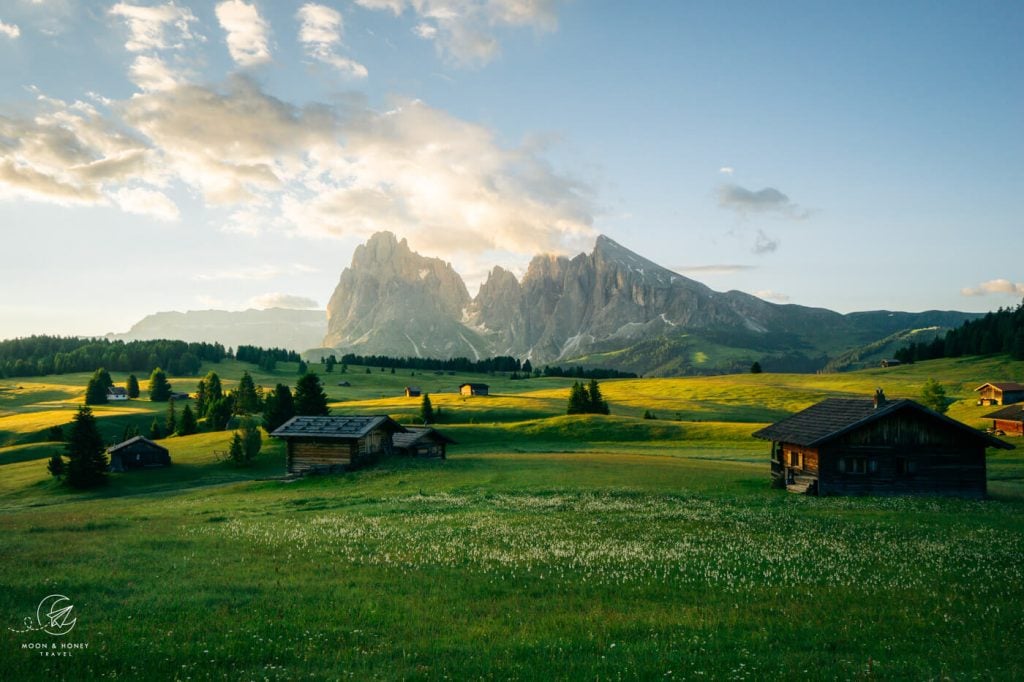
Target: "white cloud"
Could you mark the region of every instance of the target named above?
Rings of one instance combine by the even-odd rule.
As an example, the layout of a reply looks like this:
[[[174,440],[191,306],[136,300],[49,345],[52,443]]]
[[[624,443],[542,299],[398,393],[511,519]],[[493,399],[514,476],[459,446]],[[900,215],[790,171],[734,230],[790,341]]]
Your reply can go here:
[[[8,24],[0,20],[0,34],[4,35],[11,39],[16,39],[21,35],[20,29],[16,24]]]
[[[189,8],[177,6],[173,1],[160,6],[141,6],[124,3],[119,3],[110,8],[110,14],[122,18],[127,22],[129,30],[129,38],[125,45],[127,51],[136,52],[155,50],[161,50],[180,47],[187,41],[194,39],[189,25],[198,21]]]
[[[778,249],[780,242],[777,238],[770,237],[761,230],[758,230],[753,249],[753,253],[761,255],[774,252]]]
[[[965,296],[980,296],[997,294],[1001,294],[1017,296],[1024,295],[1024,283],[1014,283],[1006,279],[996,279],[982,283],[975,287],[968,287],[961,289],[961,294]]]
[[[730,176],[734,174],[734,168],[730,166],[724,166],[719,169],[719,173],[726,175],[730,175]]]
[[[313,3],[307,3],[300,8],[297,15],[301,22],[299,38],[309,56],[355,78],[365,78],[369,72],[362,64],[341,55],[337,51],[342,45],[343,20],[341,14],[332,8]]]
[[[463,66],[479,66],[492,60],[501,51],[494,30],[508,27],[529,27],[539,31],[554,31],[558,25],[556,9],[559,0],[355,0],[358,5],[368,9],[389,11],[397,15],[409,9],[420,21],[413,30],[419,37],[433,41],[439,52],[450,61]]]
[[[273,292],[253,297],[249,302],[250,307],[261,309],[276,308],[281,308],[305,310],[310,309],[314,310],[320,308],[319,302],[311,298],[295,295]]]
[[[130,71],[131,80],[142,89],[147,91],[166,90],[175,88],[183,82],[167,65],[163,60],[155,56],[140,55],[133,61]]]
[[[235,62],[244,67],[267,63],[271,58],[268,42],[269,25],[260,15],[256,7],[239,0],[226,0],[216,5],[216,15],[220,24],[227,34],[226,39],[230,55]]]
[[[123,188],[112,192],[111,197],[124,212],[150,216],[162,221],[169,222],[177,221],[180,217],[179,209],[166,195],[159,191],[142,188]]]
[[[785,303],[791,301],[791,296],[771,290],[759,290],[754,292],[754,295],[762,299]]]

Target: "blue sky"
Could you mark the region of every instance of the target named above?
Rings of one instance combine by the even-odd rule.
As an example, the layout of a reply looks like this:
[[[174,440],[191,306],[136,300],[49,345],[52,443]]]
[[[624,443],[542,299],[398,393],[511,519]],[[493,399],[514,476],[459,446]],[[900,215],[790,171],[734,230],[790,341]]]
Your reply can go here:
[[[1018,2],[873,3],[605,2],[541,0],[437,0],[85,2],[70,0],[9,0],[0,5],[0,235],[5,256],[0,274],[0,338],[42,332],[88,334],[123,331],[147,313],[163,310],[324,305],[355,246],[378,229],[391,229],[423,253],[450,259],[474,290],[494,263],[521,273],[533,253],[587,251],[598,233],[718,290],[741,289],[773,301],[851,310],[995,309],[1024,298],[1024,77],[1024,5]]]

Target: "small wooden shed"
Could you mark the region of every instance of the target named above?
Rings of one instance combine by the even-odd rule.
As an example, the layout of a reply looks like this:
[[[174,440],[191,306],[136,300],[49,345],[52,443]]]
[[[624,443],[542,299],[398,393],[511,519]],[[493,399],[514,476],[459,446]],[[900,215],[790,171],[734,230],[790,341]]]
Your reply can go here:
[[[448,444],[455,444],[454,440],[446,436],[432,427],[413,427],[409,426],[404,433],[396,433],[393,437],[393,443],[396,453],[416,457],[439,457],[446,460],[446,448]]]
[[[106,397],[108,401],[127,401],[129,397],[127,389],[123,387],[112,386],[107,388]]]
[[[1013,446],[907,399],[887,400],[879,389],[874,399],[829,398],[790,417],[754,433],[754,437],[771,441],[771,473],[773,484],[793,492],[823,495],[873,494],[922,494],[982,497],[986,494],[986,448],[1013,449]]]
[[[484,396],[489,395],[489,385],[482,383],[464,383],[460,385],[460,394],[464,396]]]
[[[974,390],[979,393],[978,405],[1008,405],[1024,401],[1024,384],[1013,382],[989,382],[978,387]]]
[[[393,453],[393,434],[404,432],[405,428],[386,415],[367,416],[297,416],[286,422],[269,435],[286,440],[287,447],[287,460],[286,469],[288,474],[299,475],[310,473],[325,473],[350,469],[379,457]]]
[[[110,458],[109,469],[114,472],[123,472],[127,470],[171,466],[169,450],[142,436],[137,436],[111,447],[107,451]]]
[[[1002,409],[984,416],[985,419],[992,419],[993,423],[992,430],[997,433],[1001,432],[1006,435],[1024,436],[1024,404],[1016,404],[1007,406]]]
[[[417,397],[421,396],[421,390],[419,387],[407,386],[405,388],[405,397]]]

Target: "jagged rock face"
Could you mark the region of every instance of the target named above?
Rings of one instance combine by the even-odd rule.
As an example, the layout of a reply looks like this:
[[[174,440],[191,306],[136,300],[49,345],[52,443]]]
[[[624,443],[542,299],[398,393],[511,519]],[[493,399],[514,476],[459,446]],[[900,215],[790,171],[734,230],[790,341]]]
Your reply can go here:
[[[399,242],[392,233],[376,233],[366,244],[357,247],[350,267],[344,270],[327,307],[328,329],[322,345],[356,352],[402,356],[452,357],[462,355],[470,357],[480,354],[476,346],[482,345],[476,335],[461,324],[462,313],[471,300],[464,282],[448,263],[436,258],[426,258],[411,251],[404,239]]]

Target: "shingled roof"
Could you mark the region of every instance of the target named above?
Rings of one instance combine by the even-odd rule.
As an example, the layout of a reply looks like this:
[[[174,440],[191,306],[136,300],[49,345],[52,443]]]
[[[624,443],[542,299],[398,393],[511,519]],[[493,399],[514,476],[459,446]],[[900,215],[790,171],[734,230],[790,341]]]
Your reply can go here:
[[[154,448],[165,452],[169,452],[167,449],[149,439],[139,435],[108,448],[107,452],[112,453],[116,452],[124,448],[137,443],[142,444],[146,444]]]
[[[994,419],[1020,421],[1024,421],[1024,404],[1014,404],[1005,407],[992,413],[984,415],[983,418],[988,419]]]
[[[876,408],[872,399],[829,398],[751,435],[757,438],[808,447],[820,446],[855,429],[904,409],[912,409],[967,433],[983,441],[989,447],[1012,449],[1013,446],[957,421],[933,411],[911,400],[901,399],[886,401]]]
[[[1024,384],[1016,382],[1006,381],[1001,381],[997,382],[988,382],[974,389],[974,391],[979,391],[987,386],[991,386],[1002,391],[1024,391]]]
[[[386,415],[358,416],[350,415],[348,416],[298,416],[291,419],[270,434],[274,437],[306,437],[352,439],[361,438],[375,429],[382,426],[393,433],[406,431],[403,427]]]
[[[429,438],[439,443],[454,444],[455,441],[436,430],[431,427],[405,427],[407,432],[401,433],[396,433],[393,437],[393,443],[396,448],[408,448],[413,446],[425,438]]]

